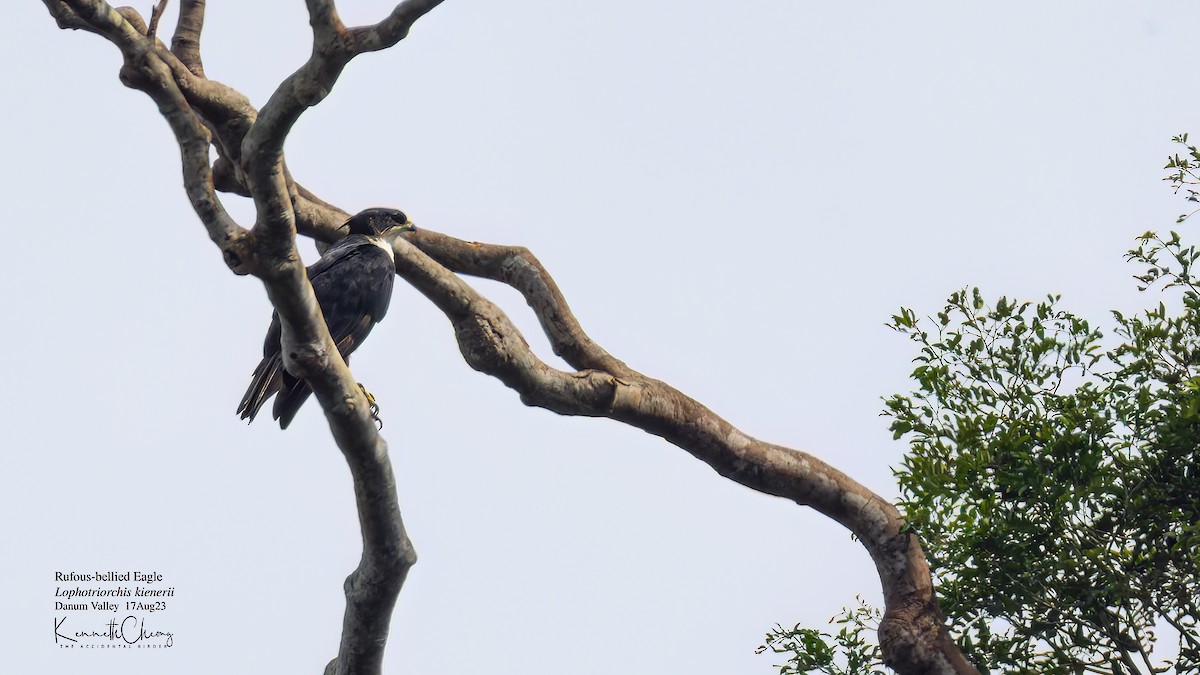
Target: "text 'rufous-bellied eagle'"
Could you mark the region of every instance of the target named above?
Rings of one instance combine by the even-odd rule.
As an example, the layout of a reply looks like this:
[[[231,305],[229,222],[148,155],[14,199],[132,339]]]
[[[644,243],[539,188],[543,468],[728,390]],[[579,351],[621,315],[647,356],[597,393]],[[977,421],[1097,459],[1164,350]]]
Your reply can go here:
[[[396,233],[415,229],[405,214],[395,209],[374,208],[361,211],[347,221],[348,235],[332,245],[318,261],[306,270],[332,338],[343,358],[347,360],[386,313],[390,302],[395,276],[395,265],[392,241]],[[286,429],[312,391],[304,381],[288,373],[283,364],[280,319],[275,311],[264,344],[263,355],[237,411],[241,418],[253,421],[267,399],[276,394],[271,415]],[[374,410],[374,399],[368,394]]]

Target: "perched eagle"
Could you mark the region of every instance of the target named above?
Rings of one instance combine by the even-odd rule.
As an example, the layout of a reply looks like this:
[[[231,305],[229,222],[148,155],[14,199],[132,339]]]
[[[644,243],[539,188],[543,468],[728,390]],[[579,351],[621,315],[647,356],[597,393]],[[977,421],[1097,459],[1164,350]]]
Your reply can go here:
[[[415,230],[405,214],[395,209],[373,208],[362,211],[347,221],[348,235],[330,247],[318,261],[306,269],[333,341],[346,361],[387,312],[394,283],[395,265],[391,239],[384,234]],[[237,411],[241,418],[253,421],[266,400],[277,393],[271,415],[286,429],[312,391],[306,383],[287,372],[283,365],[280,319],[275,311],[265,340],[262,359]]]

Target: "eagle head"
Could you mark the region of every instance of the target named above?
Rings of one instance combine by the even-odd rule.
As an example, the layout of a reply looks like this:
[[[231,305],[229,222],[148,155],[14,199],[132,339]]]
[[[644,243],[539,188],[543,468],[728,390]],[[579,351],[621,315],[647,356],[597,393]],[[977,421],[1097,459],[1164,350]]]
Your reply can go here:
[[[344,225],[348,229],[350,234],[357,234],[369,236],[379,236],[393,229],[400,228],[399,231],[414,231],[415,227],[407,216],[399,210],[388,208],[368,208],[351,217]]]

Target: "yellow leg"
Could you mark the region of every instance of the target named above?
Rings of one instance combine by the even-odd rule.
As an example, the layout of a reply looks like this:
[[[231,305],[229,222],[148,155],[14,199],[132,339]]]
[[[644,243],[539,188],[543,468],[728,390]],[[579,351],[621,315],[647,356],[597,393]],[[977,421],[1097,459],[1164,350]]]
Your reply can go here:
[[[369,409],[373,420],[377,423],[380,430],[383,428],[383,423],[379,415],[380,408],[373,394],[360,383],[357,384],[359,388],[367,399],[369,405]]]

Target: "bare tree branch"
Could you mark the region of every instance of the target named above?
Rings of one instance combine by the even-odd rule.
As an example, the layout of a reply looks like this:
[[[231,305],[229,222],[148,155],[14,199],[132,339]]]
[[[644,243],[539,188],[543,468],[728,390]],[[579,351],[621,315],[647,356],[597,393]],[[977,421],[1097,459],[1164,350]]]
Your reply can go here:
[[[413,24],[420,18],[440,4],[443,0],[407,0],[398,5],[386,19],[374,26],[350,29],[353,37],[354,50],[358,53],[377,51],[391,47],[407,36]]]
[[[139,12],[135,8],[127,6],[122,6],[115,9],[116,12],[126,19],[135,30],[142,35],[149,35],[149,28]]]
[[[345,28],[338,15],[334,0],[307,0],[306,4],[308,9],[315,45],[318,51],[328,52],[334,47]]]
[[[903,531],[903,520],[895,507],[852,479],[812,455],[751,438],[701,404],[664,383],[640,374],[607,353],[585,335],[545,270],[526,249],[463,242],[428,232],[410,234],[411,242],[433,251],[429,257],[404,240],[396,242],[397,272],[438,306],[450,319],[465,360],[475,369],[494,376],[519,393],[524,404],[546,408],[560,414],[611,418],[659,436],[702,460],[724,477],[761,492],[810,506],[852,531],[872,556],[882,581],[886,610],[878,632],[890,666],[903,673],[977,673],[945,634],[923,551],[914,535]],[[508,283],[523,292],[556,348],[573,367],[579,363],[612,364],[613,370],[592,367],[572,373],[556,370],[538,358],[502,311],[460,280],[447,266]]]
[[[550,341],[554,352],[575,368],[601,370],[619,377],[633,372],[622,362],[612,356],[593,341],[582,329],[553,278],[532,253],[524,247],[504,246],[463,241],[427,230],[420,230],[409,239],[444,266],[456,272],[490,279],[504,283],[519,291],[533,310]]]
[[[254,157],[247,174],[247,185],[259,210],[257,226],[266,230],[259,235],[266,243],[281,246],[296,232],[292,209],[287,199],[287,182],[283,164],[283,144],[288,134],[304,110],[317,104],[329,94],[345,66],[357,55],[391,46],[406,36],[413,22],[439,4],[442,0],[408,0],[399,4],[388,18],[376,25],[347,31],[338,17],[334,0],[308,0],[307,4],[314,33],[314,48],[312,56],[301,68],[283,81],[260,111],[257,121],[243,141],[242,157]]]
[[[196,118],[182,93],[174,84],[169,69],[156,55],[155,42],[144,35],[125,17],[131,10],[122,13],[97,0],[73,0],[69,2],[53,2],[52,14],[86,22],[88,29],[105,37],[119,47],[126,61],[121,71],[122,81],[128,86],[144,91],[153,99],[175,134],[181,150],[181,159],[188,196],[212,239],[222,251],[228,265],[236,272],[246,272],[245,231],[228,215],[213,188],[208,153],[211,138],[208,131]]]
[[[182,0],[176,27],[171,43],[171,50],[188,69],[192,73],[201,78],[205,77],[200,51],[200,39],[204,21],[205,0]]]
[[[43,0],[49,11],[55,19],[57,24],[61,29],[78,30],[84,30],[89,32],[100,33],[80,17],[73,10],[60,0]]]
[[[145,33],[148,38],[152,40],[156,38],[158,26],[169,0],[160,0],[152,9],[150,22]]]
[[[327,667],[326,672],[339,675],[376,675],[380,673],[393,610],[409,570],[416,562],[416,553],[403,524],[387,445],[368,416],[364,421],[362,395],[355,384],[350,391],[342,391],[340,397],[329,397],[330,386],[319,387],[310,382],[325,413],[335,440],[342,451],[351,470],[364,549],[359,564],[345,581],[346,606],[338,655]],[[336,384],[345,385],[344,377]]]
[[[101,0],[43,0],[61,27],[90,30],[103,36],[120,49],[125,61],[120,73],[123,82],[148,94],[168,121],[180,146],[186,189],[192,205],[233,270],[261,277],[281,319],[286,368],[309,384],[323,408],[336,442],[350,464],[364,543],[362,560],[345,584],[347,602],[342,639],[330,673],[376,675],[380,670],[392,609],[415,555],[401,518],[386,444],[376,430],[365,398],[331,339],[293,241],[291,199],[282,161],[282,141],[289,128],[277,129],[281,136],[263,135],[280,149],[264,156],[250,153],[246,175],[234,168],[230,180],[259,187],[252,190],[262,221],[285,224],[281,235],[265,243],[233,222],[215,194],[214,177],[208,154],[213,141],[223,152],[227,172],[242,155],[241,146],[257,125],[257,115],[244,96],[229,88],[205,79],[199,66],[198,40],[203,24],[203,2],[190,2],[182,9],[180,21],[183,59],[168,51],[153,36],[152,31],[130,7],[116,10]],[[306,108],[276,95],[281,108],[299,111]]]

